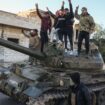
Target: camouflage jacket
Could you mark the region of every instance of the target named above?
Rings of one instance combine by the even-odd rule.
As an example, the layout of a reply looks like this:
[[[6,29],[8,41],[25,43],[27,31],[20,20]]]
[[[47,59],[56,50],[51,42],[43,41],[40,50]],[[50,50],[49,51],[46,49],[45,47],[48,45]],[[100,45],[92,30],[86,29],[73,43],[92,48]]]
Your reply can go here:
[[[83,14],[79,15],[78,14],[76,11],[75,16],[80,22],[79,21],[79,25],[80,29],[79,27],[80,31],[85,31],[90,33],[94,30],[95,26],[95,23],[92,16],[88,14],[86,15],[81,15]]]

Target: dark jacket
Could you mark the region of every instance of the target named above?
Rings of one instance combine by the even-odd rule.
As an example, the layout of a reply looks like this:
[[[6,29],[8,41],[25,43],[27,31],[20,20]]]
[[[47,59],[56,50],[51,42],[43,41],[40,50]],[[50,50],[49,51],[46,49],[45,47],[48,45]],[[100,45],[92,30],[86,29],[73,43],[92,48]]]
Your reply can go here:
[[[82,83],[79,84],[79,86],[78,84],[76,88],[72,88],[72,90],[76,95],[76,105],[91,105],[91,98],[88,88]]]
[[[44,31],[45,32],[49,30],[50,32],[51,30],[52,22],[50,17],[43,17],[40,13],[38,9],[36,9],[37,11],[37,13],[41,20],[41,31]]]
[[[79,20],[79,30],[81,31],[85,31],[89,33],[93,31],[95,27],[95,23],[93,17],[89,14],[88,13],[84,15],[82,14],[79,15],[78,12],[77,8],[75,11],[75,18]]]
[[[55,28],[58,28],[63,29],[65,26],[65,16],[59,16],[57,22],[55,26]]]
[[[69,5],[70,11],[69,9],[70,13],[69,11],[65,17],[66,21],[65,19],[66,22],[65,23],[66,26],[72,26],[74,22],[73,18],[74,20],[74,15],[72,5],[70,2]]]

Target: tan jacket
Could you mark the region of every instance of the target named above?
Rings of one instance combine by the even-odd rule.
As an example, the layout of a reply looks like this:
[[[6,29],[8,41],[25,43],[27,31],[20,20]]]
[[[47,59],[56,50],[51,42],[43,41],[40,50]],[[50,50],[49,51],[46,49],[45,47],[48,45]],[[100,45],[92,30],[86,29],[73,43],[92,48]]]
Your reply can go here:
[[[35,37],[30,37],[29,40],[29,46],[33,48],[40,48],[40,38],[37,36],[33,36]]]
[[[79,25],[80,27],[80,31],[85,31],[90,33],[90,32],[94,30],[95,26],[95,21],[94,23],[93,17],[88,14],[84,16],[81,14],[82,15],[78,15],[77,11],[75,14],[75,17],[80,21]]]
[[[79,28],[79,24],[75,24],[75,29],[78,30],[79,30],[80,26]]]

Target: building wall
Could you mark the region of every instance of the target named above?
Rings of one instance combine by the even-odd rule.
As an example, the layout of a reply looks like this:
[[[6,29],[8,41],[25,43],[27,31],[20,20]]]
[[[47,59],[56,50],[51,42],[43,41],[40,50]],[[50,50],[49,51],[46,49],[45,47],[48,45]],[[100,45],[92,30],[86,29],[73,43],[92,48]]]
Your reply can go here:
[[[40,31],[41,21],[36,12],[35,9],[31,9],[29,10],[20,12],[16,15],[27,18],[28,19],[34,24],[35,24],[35,28],[39,30],[37,31]]]
[[[20,28],[12,27],[4,25],[5,26],[0,25],[0,34],[1,36],[2,30],[4,30],[3,35],[0,37],[2,37],[7,40],[9,39],[7,38],[14,38],[19,40],[19,45],[21,45],[25,47],[28,47],[29,45],[29,39],[23,35],[21,31],[23,29]],[[28,60],[28,56],[26,55],[13,50],[0,46],[0,60],[6,62],[17,62],[25,60]]]
[[[34,24],[35,24],[35,28],[38,29],[39,33],[40,32],[41,22],[41,20],[37,14],[35,9],[31,9],[29,10],[20,12],[16,15],[27,18],[28,19]],[[45,16],[44,11],[40,10],[40,12],[43,17],[44,14]],[[52,25],[54,21],[52,17],[51,20],[52,18]]]

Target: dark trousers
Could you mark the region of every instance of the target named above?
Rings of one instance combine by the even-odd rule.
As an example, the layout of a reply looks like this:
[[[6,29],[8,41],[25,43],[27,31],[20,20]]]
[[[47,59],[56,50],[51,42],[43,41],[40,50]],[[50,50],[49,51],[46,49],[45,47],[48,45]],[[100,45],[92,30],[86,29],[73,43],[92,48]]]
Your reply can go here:
[[[76,29],[76,41],[78,38],[78,33],[79,33],[78,29]]]
[[[81,51],[81,47],[83,39],[85,39],[85,42],[86,54],[90,53],[89,52],[89,33],[85,31],[80,31],[80,33],[78,39],[78,53],[79,55]]]
[[[59,29],[58,32],[58,37],[61,42],[63,42],[63,39],[64,29]]]
[[[47,42],[48,44],[48,36],[47,31],[42,31],[40,32],[41,40],[41,52],[43,52],[44,48],[44,46]]]
[[[69,40],[70,44],[71,48],[70,46],[71,50],[73,50],[73,28],[71,27],[68,28],[66,28],[65,31],[64,37],[65,43],[65,47],[67,50],[67,37]]]

